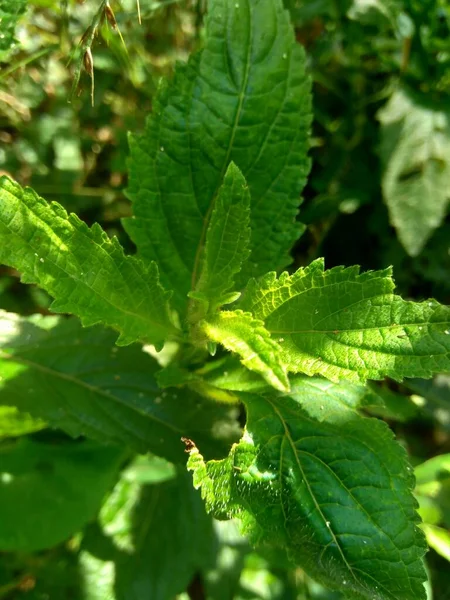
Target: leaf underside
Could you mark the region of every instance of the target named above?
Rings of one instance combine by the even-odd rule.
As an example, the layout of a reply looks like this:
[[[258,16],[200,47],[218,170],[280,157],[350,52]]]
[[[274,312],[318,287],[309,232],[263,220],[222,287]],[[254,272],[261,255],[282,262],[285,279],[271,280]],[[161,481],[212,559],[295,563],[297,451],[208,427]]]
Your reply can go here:
[[[228,350],[234,352],[240,356],[242,364],[250,370],[260,374],[271,385],[281,391],[289,391],[289,384],[285,370],[281,362],[281,350],[279,345],[271,339],[270,335],[264,327],[262,322],[254,319],[250,313],[246,313],[239,311],[223,311],[218,313],[210,319],[203,322],[202,327],[209,339],[221,344]]]
[[[422,561],[426,548],[423,534],[417,527],[416,503],[411,492],[415,481],[404,451],[394,440],[392,433],[382,421],[360,417],[347,406],[340,410],[336,402],[334,410],[324,418],[319,418],[316,398],[309,395],[309,384],[304,388],[300,382],[290,396],[273,397],[242,394],[248,417],[245,433],[239,444],[235,445],[227,459],[205,463],[196,448],[191,451],[188,466],[194,473],[194,485],[201,488],[208,510],[219,519],[237,516],[242,520],[244,530],[254,543],[288,549],[291,559],[315,578],[333,589],[341,590],[348,598],[374,600],[417,600],[426,598],[424,584],[426,577]]]
[[[393,294],[394,286],[390,268],[383,271],[360,273],[358,267],[337,267],[324,271],[323,259],[319,259],[290,276],[285,272],[277,279],[275,273],[270,273],[257,281],[251,280],[239,306],[263,321],[265,327],[282,348],[282,360],[289,371],[323,375],[332,380],[347,379],[353,381],[389,377],[400,381],[405,377],[431,377],[433,373],[450,371],[450,308],[438,304],[435,300],[419,303],[409,302]]]
[[[179,311],[184,311],[187,293],[196,285],[207,230],[217,194],[229,164],[232,160],[242,172],[249,186],[251,197],[251,256],[239,279],[239,286],[251,275],[258,276],[270,269],[281,268],[290,262],[289,251],[302,229],[295,221],[300,196],[309,168],[309,161],[306,156],[311,115],[310,83],[304,71],[305,60],[303,50],[295,41],[288,15],[280,0],[270,2],[210,0],[205,48],[190,59],[187,65],[178,66],[173,82],[159,90],[144,136],[131,138],[130,176],[128,194],[133,203],[134,218],[124,220],[124,226],[136,245],[141,256],[158,262],[163,284],[174,291],[174,302]]]

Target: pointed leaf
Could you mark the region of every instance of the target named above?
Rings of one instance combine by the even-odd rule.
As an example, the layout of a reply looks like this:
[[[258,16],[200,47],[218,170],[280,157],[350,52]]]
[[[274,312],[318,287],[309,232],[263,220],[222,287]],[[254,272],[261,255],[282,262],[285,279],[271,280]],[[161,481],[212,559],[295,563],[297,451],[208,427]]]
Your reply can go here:
[[[309,170],[309,161],[306,156],[311,115],[310,83],[305,74],[304,49],[296,45],[288,14],[283,8],[282,0],[263,2],[256,0],[210,0],[208,7],[206,45],[202,52],[192,57],[187,65],[178,67],[173,82],[161,89],[154,103],[154,111],[143,136],[131,140],[130,177],[128,195],[132,199],[135,218],[126,220],[125,227],[138,248],[140,255],[158,262],[163,284],[175,291],[174,301],[178,309],[184,309],[186,295],[197,283],[205,236],[218,191],[230,162],[234,162],[243,173],[251,192],[251,257],[240,277],[241,286],[250,275],[258,276],[270,269],[279,268],[290,262],[289,251],[302,229],[295,221],[300,194]]]
[[[263,320],[266,328],[283,348],[283,361],[289,370],[310,375],[319,374],[333,380],[344,378],[351,380],[380,379],[388,376],[399,381],[406,377],[430,377],[434,372],[450,371],[450,308],[439,304],[434,300],[420,303],[408,302],[393,294],[394,286],[390,269],[360,274],[358,267],[338,267],[324,271],[323,259],[319,259],[290,276],[284,272],[278,280],[273,272],[258,281],[251,281],[243,298],[242,308],[253,313],[256,318]]]
[[[54,317],[36,318],[29,320],[0,311],[0,405],[13,406],[64,430],[74,436],[84,435],[105,442],[128,446],[139,452],[151,451],[172,461],[184,462],[186,456],[180,441],[181,436],[191,436],[202,441],[208,453],[219,455],[228,449],[228,442],[237,437],[238,429],[232,409],[206,401],[193,392],[185,389],[158,390],[154,375],[161,367],[136,345],[124,348],[114,347],[114,333],[99,327],[84,329],[76,319],[65,320]]]
[[[244,178],[237,167],[231,162],[226,174],[215,203],[207,233],[202,267],[196,289],[213,307],[222,305],[225,294],[234,284],[234,277],[241,269],[249,254],[248,248],[250,236],[250,195]]]
[[[153,263],[146,267],[134,257],[125,256],[117,238],[110,239],[96,223],[91,229],[74,214],[69,214],[57,203],[48,204],[30,188],[23,189],[16,183],[4,177],[0,179],[0,262],[13,267],[23,274],[22,282],[38,284],[56,299],[51,306],[51,311],[72,313],[80,317],[84,326],[102,323],[112,327],[120,332],[119,344],[124,345],[139,340],[160,345],[168,335],[176,331],[170,320],[168,303],[169,295],[159,284],[157,266]]]
[[[389,210],[391,222],[396,229],[400,240],[410,256],[418,255],[435,229],[443,222],[450,198],[450,113],[447,106],[437,106],[426,104],[414,95],[401,88],[395,92],[386,106],[377,114],[381,124],[382,143],[380,149],[382,159],[385,165],[382,184],[384,197]]]
[[[289,387],[289,382],[284,368],[280,361],[281,350],[277,343],[271,339],[262,322],[254,319],[250,313],[246,313],[239,311],[222,311],[201,323],[202,328],[209,338],[221,344],[230,351],[236,353],[240,356],[242,364],[249,369],[262,375],[269,384],[281,391],[287,391]]]
[[[364,419],[346,405],[340,411],[337,403],[324,419],[318,419],[317,399],[309,397],[309,388],[298,386],[290,397],[273,397],[242,394],[247,410],[248,421],[243,438],[232,450],[227,460],[204,462],[196,447],[191,450],[188,466],[194,473],[194,485],[201,488],[208,509],[216,516],[222,518],[239,517],[253,542],[288,549],[292,560],[315,578],[331,588],[341,590],[347,598],[374,600],[422,600],[426,597],[423,582],[426,577],[422,560],[426,547],[423,535],[417,526],[416,503],[411,493],[414,479],[403,448],[395,442],[386,424],[375,419]]]

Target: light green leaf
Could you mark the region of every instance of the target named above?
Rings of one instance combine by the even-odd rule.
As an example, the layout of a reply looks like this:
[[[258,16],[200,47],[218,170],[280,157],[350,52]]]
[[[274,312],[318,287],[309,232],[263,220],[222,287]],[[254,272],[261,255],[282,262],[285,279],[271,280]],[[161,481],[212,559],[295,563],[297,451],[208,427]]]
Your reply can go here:
[[[422,527],[425,533],[428,544],[432,548],[439,554],[444,558],[450,562],[450,532],[447,530],[437,526],[424,523]]]
[[[281,350],[278,344],[271,339],[262,321],[254,319],[252,314],[239,311],[221,311],[209,319],[201,322],[202,329],[209,338],[222,345],[228,350],[236,353],[240,356],[242,364],[249,369],[258,373],[271,385],[281,391],[289,391],[289,383],[285,369],[280,361]]]
[[[428,485],[439,487],[440,483],[445,480],[450,480],[450,454],[443,454],[434,457],[422,463],[415,468],[415,475],[418,489],[424,494]]]
[[[290,262],[289,250],[303,228],[294,222],[300,196],[309,168],[307,153],[311,111],[310,83],[305,74],[304,50],[296,44],[288,14],[283,8],[282,0],[263,2],[256,0],[211,0],[208,5],[206,44],[202,52],[193,56],[187,65],[178,66],[173,82],[162,88],[154,102],[154,110],[143,136],[131,139],[130,179],[128,193],[133,202],[134,218],[125,221],[125,227],[144,258],[157,261],[163,284],[174,291],[174,302],[179,310],[184,310],[187,294],[197,283],[205,238],[219,189],[231,160],[241,170],[249,186],[251,197],[251,257],[239,279],[240,286],[251,275],[258,276],[270,269],[281,268]]]
[[[362,24],[383,26],[387,23],[391,25],[394,29],[397,29],[396,24],[397,18],[401,11],[403,6],[399,0],[354,0],[347,12],[347,16],[351,19],[364,23]]]
[[[33,419],[29,414],[18,411],[17,408],[8,406],[0,406],[0,440],[5,438],[26,435],[26,434],[38,431],[46,427],[46,423],[39,419]]]
[[[309,396],[309,388],[300,386],[290,396],[266,397],[247,394],[241,395],[246,405],[248,421],[242,440],[233,447],[227,460],[204,462],[196,447],[192,451],[187,465],[194,473],[194,485],[201,488],[208,510],[220,518],[239,517],[253,542],[288,549],[292,560],[313,577],[331,588],[341,590],[346,598],[378,600],[420,600],[425,598],[424,581],[426,577],[422,559],[426,549],[424,537],[417,525],[416,503],[411,493],[414,480],[404,449],[395,442],[389,428],[380,420],[363,418],[347,406],[339,410],[337,402],[324,420],[318,420],[317,398]]]
[[[54,445],[34,442],[21,437],[17,442],[0,446],[0,511],[2,516],[0,526],[0,550],[27,552],[54,546],[74,534],[96,515],[105,495],[114,484],[118,470],[125,457],[123,449],[103,447],[91,442],[86,442]]]
[[[393,294],[394,286],[390,269],[360,274],[358,267],[337,267],[324,271],[323,259],[319,259],[290,276],[285,272],[277,279],[273,272],[258,281],[252,280],[245,292],[241,307],[263,321],[266,328],[279,343],[283,351],[282,359],[288,370],[309,375],[320,374],[334,381],[345,378],[354,381],[390,377],[399,381],[406,377],[430,377],[433,373],[450,371],[450,308],[439,304],[434,300],[420,303],[408,302]]]
[[[237,436],[238,428],[233,409],[208,402],[193,392],[185,389],[159,390],[155,380],[159,365],[137,345],[121,348],[114,346],[114,333],[99,327],[84,329],[76,319],[63,319],[55,317],[44,317],[27,320],[11,314],[0,312],[0,405],[13,406],[64,430],[74,436],[84,435],[102,441],[127,446],[139,452],[151,451],[172,461],[185,462],[185,456],[180,438],[184,436],[195,437],[209,454],[220,455],[229,447],[228,443]]]
[[[431,504],[435,516],[439,515],[439,519],[435,523],[444,525],[450,528],[450,454],[444,454],[434,457],[420,464],[415,468],[416,484],[416,493],[425,509]],[[427,522],[433,524],[428,515]]]
[[[232,162],[225,175],[223,183],[217,195],[206,236],[206,241],[204,251],[204,259],[195,292],[201,294],[212,309],[223,304],[224,294],[234,286],[234,277],[241,269],[249,254],[248,248],[250,237],[250,195],[244,178],[237,167]]]
[[[81,572],[83,581],[83,591],[82,600],[115,600],[116,596],[114,590],[114,563],[111,561],[104,561],[85,551],[79,552],[79,568]]]
[[[435,229],[441,224],[445,217],[450,196],[450,112],[447,106],[441,107],[423,103],[421,99],[405,89],[399,88],[393,95],[386,106],[377,114],[381,124],[382,140],[380,154],[385,166],[382,185],[384,197],[389,210],[391,223],[396,228],[399,239],[410,256],[418,255]]]
[[[134,257],[125,256],[122,248],[116,238],[109,239],[97,223],[91,229],[74,214],[69,214],[57,203],[48,204],[30,188],[23,189],[16,183],[4,177],[0,179],[0,262],[13,267],[23,274],[22,281],[26,283],[36,283],[56,299],[50,307],[53,312],[72,313],[80,317],[84,326],[102,323],[120,331],[118,345],[126,345],[139,340],[160,346],[169,334],[176,334],[176,330],[170,319],[168,301],[170,295],[159,284],[157,267],[153,262],[147,267]]]

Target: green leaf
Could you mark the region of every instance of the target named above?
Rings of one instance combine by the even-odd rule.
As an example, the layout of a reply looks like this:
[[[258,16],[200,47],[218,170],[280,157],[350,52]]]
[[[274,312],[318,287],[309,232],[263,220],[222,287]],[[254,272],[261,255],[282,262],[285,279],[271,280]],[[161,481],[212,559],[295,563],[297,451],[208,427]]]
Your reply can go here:
[[[408,395],[403,394],[393,391],[388,385],[371,383],[367,383],[367,395],[366,399],[367,403],[366,407],[371,415],[398,422],[405,423],[421,417],[420,409],[411,399]]]
[[[231,440],[236,439],[238,429],[233,408],[216,405],[185,389],[159,390],[154,375],[161,367],[137,345],[121,348],[114,346],[114,333],[99,327],[84,329],[76,319],[59,319],[55,317],[41,317],[27,320],[11,314],[0,312],[0,405],[13,406],[64,430],[74,436],[84,435],[101,441],[125,445],[139,452],[151,451],[172,461],[184,462],[185,456],[180,438],[184,436],[195,437],[209,454],[216,455],[226,451]]]
[[[234,286],[234,277],[241,269],[249,254],[248,248],[250,237],[250,195],[244,178],[237,167],[232,162],[225,175],[223,183],[217,195],[207,232],[202,267],[195,291],[203,297],[213,309],[223,304],[224,294]]]
[[[168,301],[170,295],[159,284],[157,267],[153,262],[147,267],[136,258],[124,255],[123,250],[116,238],[109,239],[97,223],[91,229],[74,214],[69,214],[57,203],[48,204],[29,188],[23,189],[16,183],[4,177],[0,179],[0,262],[13,267],[22,273],[22,281],[26,283],[36,283],[56,299],[49,309],[55,312],[72,313],[80,317],[84,326],[102,323],[120,331],[118,345],[126,345],[139,340],[160,346],[168,335],[175,334],[176,330],[170,319]]]
[[[440,483],[446,480],[450,480],[450,454],[441,454],[443,455],[436,456],[422,463],[415,468],[415,472],[417,488],[421,493],[428,493],[433,489],[435,490],[440,487]]]
[[[194,472],[194,485],[201,488],[208,509],[218,518],[239,517],[253,542],[288,549],[291,559],[315,578],[331,588],[341,590],[347,598],[378,600],[419,600],[425,598],[424,581],[426,577],[422,559],[426,549],[424,537],[417,525],[416,503],[411,492],[415,481],[403,448],[395,442],[389,428],[381,420],[361,418],[350,406],[335,404],[332,411],[323,411],[326,417],[320,417],[316,398],[310,395],[310,386],[299,385],[290,396],[273,397],[242,394],[247,410],[248,421],[242,440],[234,446],[227,460],[204,462],[196,447],[192,451],[187,466]]]
[[[0,440],[4,438],[20,436],[41,430],[46,427],[46,423],[39,419],[33,419],[29,414],[18,411],[15,407],[5,406],[0,406]]]
[[[271,385],[281,391],[289,391],[289,382],[284,368],[280,361],[281,349],[278,344],[271,339],[262,321],[254,319],[252,314],[239,311],[219,311],[215,316],[201,322],[202,329],[209,338],[222,345],[228,350],[236,353],[240,356],[242,364],[250,370],[260,374]]]
[[[207,515],[199,493],[192,488],[191,477],[183,470],[167,481],[142,486],[138,480],[125,476],[117,484],[112,494],[102,509],[99,522],[103,536],[103,569],[108,565],[109,580],[115,580],[114,600],[139,600],[146,598],[153,600],[167,600],[184,591],[197,573],[212,566],[216,544],[212,518]],[[85,563],[94,553],[101,558],[100,546],[95,546],[96,540],[88,537],[81,548]],[[104,552],[108,542],[111,553]],[[96,564],[97,571],[101,564]]]
[[[133,554],[117,564],[117,595],[119,600],[140,600],[145,597],[154,600],[168,600],[184,590],[201,567],[209,565],[214,544],[214,536],[211,519],[206,513],[199,494],[192,487],[191,478],[185,473],[180,473],[177,478],[154,486],[148,486],[143,489],[138,502],[130,516],[130,523],[134,545]]]
[[[382,143],[380,149],[381,157],[385,166],[382,183],[384,197],[389,210],[391,223],[396,228],[399,239],[410,256],[418,255],[435,229],[442,223],[446,214],[450,195],[450,112],[447,106],[439,107],[425,102],[405,89],[399,88],[393,95],[386,106],[377,114],[381,124]]]
[[[27,0],[0,0],[0,59],[2,54],[9,50],[15,41],[14,34],[17,23],[22,15],[25,13],[27,5]]]
[[[0,511],[2,515],[0,526],[0,550],[27,552],[51,547],[68,538],[96,516],[105,495],[114,484],[118,470],[125,457],[123,449],[103,447],[90,442],[53,445],[34,442],[21,437],[17,442],[0,446],[1,473],[0,478]]]
[[[241,307],[263,321],[266,328],[283,348],[282,360],[290,371],[322,375],[334,381],[344,378],[354,381],[390,377],[399,381],[406,377],[431,377],[432,373],[450,371],[450,308],[439,304],[434,300],[420,303],[408,302],[393,294],[394,286],[390,269],[360,274],[358,267],[337,267],[324,271],[323,259],[319,259],[290,276],[285,272],[277,279],[275,273],[270,273],[258,281],[252,280],[244,295]]]
[[[423,528],[428,544],[432,548],[445,559],[450,562],[450,535],[449,531],[440,527],[434,525],[424,524]]]
[[[188,64],[177,68],[173,82],[162,88],[153,103],[154,109],[143,136],[131,138],[130,178],[128,194],[133,202],[134,217],[123,224],[144,258],[157,261],[163,284],[174,291],[174,302],[179,311],[184,309],[187,294],[197,283],[205,238],[219,189],[231,160],[241,170],[249,186],[251,197],[251,257],[239,279],[240,286],[250,275],[258,276],[270,269],[281,268],[290,262],[289,251],[302,229],[295,221],[299,199],[309,168],[307,155],[311,110],[310,82],[305,73],[304,50],[296,44],[288,14],[283,8],[281,0],[262,2],[255,0],[211,0],[208,5],[206,44],[202,52],[192,56]]]

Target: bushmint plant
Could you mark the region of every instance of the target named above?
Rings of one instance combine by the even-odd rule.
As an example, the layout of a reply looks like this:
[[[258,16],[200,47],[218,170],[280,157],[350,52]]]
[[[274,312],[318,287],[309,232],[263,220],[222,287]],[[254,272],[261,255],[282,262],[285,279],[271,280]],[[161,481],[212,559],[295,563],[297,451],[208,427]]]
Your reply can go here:
[[[0,323],[0,403],[26,412],[71,434],[123,446],[126,452],[150,452],[182,466],[189,454],[187,465],[210,513],[218,519],[237,518],[253,544],[282,553],[319,581],[349,598],[379,600],[418,600],[426,598],[423,558],[426,548],[412,493],[414,479],[405,452],[384,422],[364,415],[369,379],[427,377],[450,370],[450,309],[432,300],[418,304],[395,296],[391,270],[361,273],[357,267],[326,269],[321,259],[289,275],[290,251],[304,229],[297,219],[299,200],[310,166],[308,153],[311,106],[310,82],[305,72],[305,53],[296,41],[282,0],[210,0],[204,48],[176,70],[173,80],[162,84],[143,135],[130,137],[129,194],[134,214],[123,223],[137,250],[136,256],[126,255],[116,238],[110,239],[97,223],[90,228],[77,217],[4,176],[0,184],[0,261],[22,273],[22,281],[39,285],[54,298],[51,312],[75,314],[78,319],[36,316],[28,319],[3,312]],[[245,406],[246,422],[243,434],[238,429],[237,406]],[[186,490],[186,474],[180,471],[180,489]],[[176,511],[172,493],[168,492],[170,511]],[[118,331],[116,347],[108,327]]]

